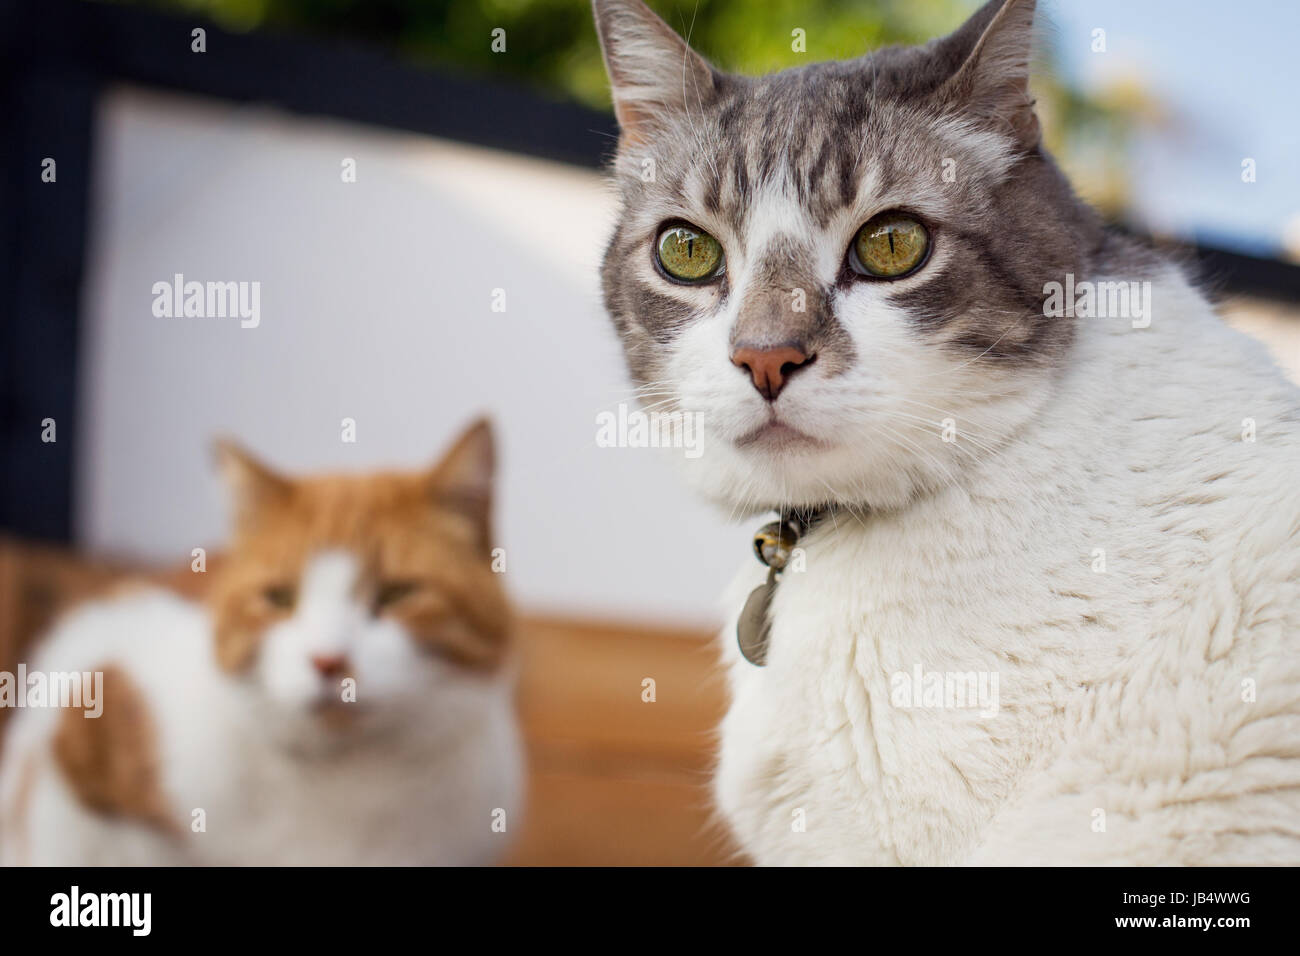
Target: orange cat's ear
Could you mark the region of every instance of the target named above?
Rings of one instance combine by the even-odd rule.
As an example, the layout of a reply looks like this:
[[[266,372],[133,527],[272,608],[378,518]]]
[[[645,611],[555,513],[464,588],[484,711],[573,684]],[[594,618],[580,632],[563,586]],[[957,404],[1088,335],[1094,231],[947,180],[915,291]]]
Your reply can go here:
[[[480,534],[482,543],[486,546],[491,539],[491,521],[492,493],[495,469],[495,453],[493,431],[490,422],[484,418],[476,421],[462,434],[429,474],[430,486],[437,506],[463,514],[473,521]]]
[[[281,505],[287,500],[292,489],[291,481],[279,475],[235,442],[221,438],[213,445],[219,473],[231,496],[237,526],[243,527],[254,521],[266,509]]]

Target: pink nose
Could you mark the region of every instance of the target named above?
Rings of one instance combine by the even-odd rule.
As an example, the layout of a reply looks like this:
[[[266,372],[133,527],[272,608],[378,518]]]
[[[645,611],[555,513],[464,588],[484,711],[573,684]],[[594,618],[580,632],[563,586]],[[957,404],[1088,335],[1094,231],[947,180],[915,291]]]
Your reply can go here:
[[[335,677],[342,673],[346,670],[348,662],[344,655],[313,655],[310,660],[314,668],[324,677]]]
[[[768,401],[775,401],[791,375],[800,367],[810,361],[810,357],[798,348],[790,346],[763,349],[747,347],[736,348],[731,355],[732,363],[748,371],[755,387]]]

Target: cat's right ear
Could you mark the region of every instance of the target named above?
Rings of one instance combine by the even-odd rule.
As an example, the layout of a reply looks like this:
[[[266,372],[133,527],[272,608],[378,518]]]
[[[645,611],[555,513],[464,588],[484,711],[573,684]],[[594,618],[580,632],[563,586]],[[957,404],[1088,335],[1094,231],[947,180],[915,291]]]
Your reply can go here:
[[[222,438],[214,442],[214,453],[219,473],[231,497],[237,527],[245,526],[254,521],[266,509],[282,505],[292,491],[292,481],[279,475],[234,441]]]
[[[713,98],[719,78],[717,72],[675,32],[640,0],[593,0],[594,18],[612,91],[614,107],[624,142],[642,143],[652,138],[660,124],[693,109],[699,109]]]

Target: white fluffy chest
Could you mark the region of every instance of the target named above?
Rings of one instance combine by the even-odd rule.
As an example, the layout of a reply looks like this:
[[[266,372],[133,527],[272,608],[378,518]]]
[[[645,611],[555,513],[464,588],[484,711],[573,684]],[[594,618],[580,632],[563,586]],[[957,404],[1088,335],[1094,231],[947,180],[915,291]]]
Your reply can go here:
[[[295,757],[248,735],[240,713],[212,713],[202,729],[173,724],[163,731],[167,763],[167,787],[177,818],[192,821],[195,810],[202,808],[206,829],[186,833],[188,852],[195,862],[231,865],[462,865],[486,862],[501,854],[514,828],[522,790],[517,737],[507,695],[485,701],[482,719],[464,724],[453,740],[412,735],[376,739],[336,754]],[[225,697],[224,703],[238,706],[236,697]],[[423,715],[431,724],[437,714]]]
[[[960,488],[951,486],[894,514],[841,518],[806,537],[806,570],[785,573],[771,607],[772,630],[765,668],[745,663],[735,646],[735,616],[765,571],[751,560],[729,596],[732,617],[722,636],[732,694],[715,785],[717,801],[741,842],[759,863],[960,863],[972,859],[1145,863],[1292,860],[1293,793],[1300,793],[1292,752],[1300,678],[1286,661],[1295,661],[1298,584],[1296,469],[1300,456],[1295,391],[1187,291],[1170,285],[1162,291],[1163,315],[1138,335],[1126,326],[1081,325],[1072,366],[1030,428],[974,469]],[[997,679],[997,708],[955,706],[942,681],[953,674]],[[1243,407],[1268,437],[1242,438]],[[1109,839],[1093,828],[1100,809],[1110,815]],[[1266,706],[1254,694],[1257,683],[1273,696]]]
[[[723,634],[734,699],[723,730],[722,754],[716,788],[720,804],[748,848],[762,861],[902,864],[958,862],[973,849],[981,830],[1010,795],[1026,769],[1048,758],[1059,740],[1072,686],[1085,667],[1077,650],[1097,640],[1096,627],[1072,607],[1089,574],[1087,553],[1044,555],[1060,542],[1028,541],[1012,514],[996,534],[972,537],[927,521],[923,515],[906,526],[888,520],[823,530],[808,540],[806,571],[785,573],[772,604],[772,632],[766,667],[745,662],[734,648],[734,625]],[[757,563],[738,581],[733,606],[764,578]]]
[[[477,792],[450,784],[444,775],[464,770],[453,760],[450,767],[438,765],[435,754],[423,754],[403,768],[394,766],[395,754],[377,753],[374,760],[351,758],[315,768],[280,766],[246,767],[243,780],[228,780],[203,788],[197,773],[178,787],[177,804],[203,803],[207,830],[185,834],[188,848],[197,862],[243,865],[390,865],[474,863],[491,857],[492,808],[513,796],[513,785],[501,779],[497,792]]]

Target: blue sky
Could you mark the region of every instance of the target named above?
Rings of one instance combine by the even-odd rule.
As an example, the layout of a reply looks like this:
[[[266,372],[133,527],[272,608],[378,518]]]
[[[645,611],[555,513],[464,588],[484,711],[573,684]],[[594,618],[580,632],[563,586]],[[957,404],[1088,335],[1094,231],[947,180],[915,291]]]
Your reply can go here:
[[[1168,128],[1140,135],[1131,163],[1137,218],[1155,230],[1261,255],[1281,256],[1284,236],[1292,235],[1293,256],[1300,252],[1300,165],[1300,1],[1279,0],[1042,0],[1040,14],[1056,38],[1058,75],[1085,90],[1131,75],[1164,106],[1174,121]],[[1256,160],[1256,183],[1242,183],[1241,162],[1246,156]],[[1106,53],[1091,52],[1092,30],[1106,29]]]

